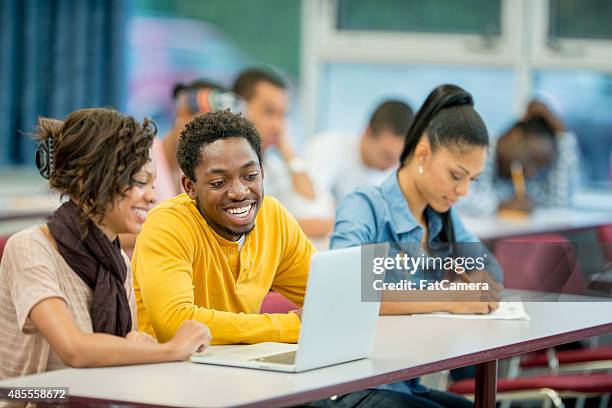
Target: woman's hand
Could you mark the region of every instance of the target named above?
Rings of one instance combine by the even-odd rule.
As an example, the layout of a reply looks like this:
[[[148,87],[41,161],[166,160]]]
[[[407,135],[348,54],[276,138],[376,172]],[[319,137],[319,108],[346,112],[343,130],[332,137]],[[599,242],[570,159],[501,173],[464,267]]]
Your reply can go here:
[[[506,210],[517,211],[519,212],[530,213],[534,210],[535,206],[534,202],[527,194],[521,198],[515,195],[511,199],[503,201],[499,204],[499,211]]]
[[[179,328],[173,338],[165,344],[172,349],[174,357],[178,360],[184,360],[196,352],[201,352],[210,345],[212,338],[209,328],[205,325],[195,320],[187,320]]]
[[[499,308],[499,302],[450,302],[449,312],[455,314],[487,314],[493,312]]]

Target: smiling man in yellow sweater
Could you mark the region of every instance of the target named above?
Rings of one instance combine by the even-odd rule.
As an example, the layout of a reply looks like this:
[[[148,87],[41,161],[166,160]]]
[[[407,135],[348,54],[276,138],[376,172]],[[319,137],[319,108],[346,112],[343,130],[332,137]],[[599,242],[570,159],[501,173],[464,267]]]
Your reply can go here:
[[[209,326],[215,344],[252,343],[265,341],[296,342],[299,334],[300,321],[297,313],[279,314],[258,314],[262,301],[271,288],[287,297],[298,305],[302,305],[313,247],[293,217],[272,197],[264,197],[260,139],[251,122],[228,111],[218,111],[196,117],[182,132],[178,146],[177,159],[183,172],[182,183],[186,193],[161,203],[149,213],[138,237],[132,261],[140,329],[155,335],[160,342],[168,341],[185,320],[197,320]]]

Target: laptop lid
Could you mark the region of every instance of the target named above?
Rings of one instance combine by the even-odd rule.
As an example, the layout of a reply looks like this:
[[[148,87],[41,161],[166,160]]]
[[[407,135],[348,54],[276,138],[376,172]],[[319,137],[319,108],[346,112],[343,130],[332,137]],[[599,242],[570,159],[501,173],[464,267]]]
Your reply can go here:
[[[362,272],[362,257],[364,265],[371,264],[368,260],[374,256],[386,256],[388,252],[388,245],[370,245],[316,253],[312,258],[302,317],[299,347],[296,359],[296,371],[300,371],[368,357],[371,353],[375,338],[381,300],[371,301],[371,295],[367,300],[362,300],[362,277],[366,286],[370,277],[366,269]]]

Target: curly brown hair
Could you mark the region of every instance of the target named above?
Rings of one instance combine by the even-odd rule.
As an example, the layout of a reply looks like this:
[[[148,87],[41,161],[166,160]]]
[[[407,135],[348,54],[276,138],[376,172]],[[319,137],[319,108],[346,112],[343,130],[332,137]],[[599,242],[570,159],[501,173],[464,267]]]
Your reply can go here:
[[[117,197],[122,196],[134,185],[133,177],[150,158],[149,151],[156,133],[155,123],[146,118],[142,124],[131,117],[111,109],[96,108],[79,110],[72,113],[63,121],[40,117],[36,138],[42,141],[52,138],[54,167],[49,178],[50,187],[75,201],[81,210],[80,219],[84,231],[89,218],[100,220],[104,218],[109,203],[112,205]]]

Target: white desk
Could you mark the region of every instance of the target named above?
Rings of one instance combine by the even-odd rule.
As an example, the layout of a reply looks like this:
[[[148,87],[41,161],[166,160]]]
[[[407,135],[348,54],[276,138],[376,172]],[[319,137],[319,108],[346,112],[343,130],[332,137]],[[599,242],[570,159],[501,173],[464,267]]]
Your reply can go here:
[[[0,198],[0,221],[22,219],[39,217],[45,217],[49,215],[62,204],[59,195],[48,192],[43,194],[30,195],[8,196]]]
[[[529,216],[524,218],[503,218],[495,215],[482,217],[462,217],[465,226],[482,240],[488,240],[523,235],[576,230],[596,227],[612,223],[612,207],[607,211],[582,211],[567,209],[545,209],[537,210]]]
[[[595,211],[612,211],[612,188],[595,188],[583,187],[574,195],[572,202],[572,207],[578,210]]]
[[[477,385],[477,406],[487,406],[494,397],[496,359],[519,354],[612,331],[612,303],[530,303],[526,305],[532,321],[457,320],[415,316],[387,316],[380,319],[374,351],[371,358],[298,374],[277,373],[265,371],[194,364],[187,362],[94,369],[67,369],[0,382],[0,386],[70,386],[71,403],[109,405],[113,402],[192,407],[243,406],[278,406],[295,404],[410,378],[446,369],[478,363],[479,372],[489,373],[486,382],[481,374],[477,379],[478,384],[486,383],[486,389]]]

